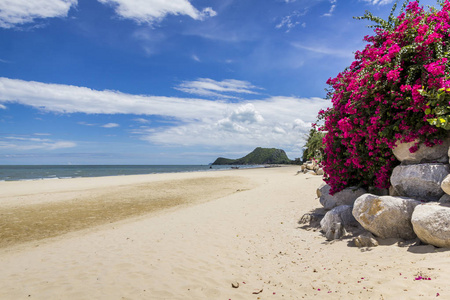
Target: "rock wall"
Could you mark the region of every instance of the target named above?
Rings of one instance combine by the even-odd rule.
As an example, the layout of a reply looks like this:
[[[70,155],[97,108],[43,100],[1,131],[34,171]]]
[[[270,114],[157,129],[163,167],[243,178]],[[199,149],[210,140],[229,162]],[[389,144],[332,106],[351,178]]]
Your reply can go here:
[[[361,189],[349,188],[333,195],[329,194],[330,186],[322,185],[317,192],[321,204],[329,211],[321,224],[327,239],[339,239],[345,234],[344,226],[349,218],[344,214],[351,209],[353,216],[364,229],[379,238],[397,238],[408,240],[418,237],[422,242],[439,247],[450,247],[450,166],[449,162],[450,150],[450,137],[443,144],[432,147],[420,145],[418,152],[412,153],[409,150],[416,142],[400,144],[392,151],[401,164],[394,169],[390,179],[391,185],[389,192],[375,189],[369,189],[369,193]],[[356,245],[378,245],[368,234],[359,236],[354,239]]]

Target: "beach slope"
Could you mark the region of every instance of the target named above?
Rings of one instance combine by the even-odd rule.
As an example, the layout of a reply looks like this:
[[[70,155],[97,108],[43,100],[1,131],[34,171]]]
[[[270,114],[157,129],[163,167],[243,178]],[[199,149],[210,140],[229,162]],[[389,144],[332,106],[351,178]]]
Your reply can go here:
[[[0,299],[303,299],[445,299],[450,297],[450,252],[446,249],[438,249],[431,246],[399,247],[395,241],[382,241],[379,247],[364,249],[353,247],[350,238],[328,243],[321,233],[298,223],[303,214],[313,211],[320,206],[315,191],[322,181],[321,176],[297,175],[298,166],[287,167],[209,172],[166,174],[27,182],[0,183],[0,213],[3,221],[1,231],[3,235],[0,251]],[[38,231],[39,223],[46,224]],[[420,276],[428,280],[416,280]]]

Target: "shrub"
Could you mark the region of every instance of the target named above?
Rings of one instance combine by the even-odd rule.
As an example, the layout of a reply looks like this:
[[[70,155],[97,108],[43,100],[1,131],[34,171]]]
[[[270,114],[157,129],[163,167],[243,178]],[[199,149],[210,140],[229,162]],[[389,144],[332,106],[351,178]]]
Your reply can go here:
[[[306,143],[304,147],[303,155],[302,156],[302,160],[305,161],[312,159],[314,159],[320,163],[322,161],[323,157],[323,152],[324,148],[323,139],[325,135],[325,133],[317,131],[317,130],[313,128],[306,137]]]
[[[426,10],[415,1],[404,3],[398,17],[394,17],[395,4],[387,21],[375,17],[369,12],[357,19],[367,19],[376,22],[374,36],[367,36],[363,39],[368,43],[364,50],[355,52],[355,61],[335,78],[330,78],[327,82],[331,87],[328,97],[332,100],[333,107],[319,113],[319,120],[324,120],[324,125],[319,129],[327,132],[324,141],[325,146],[323,163],[326,174],[325,179],[331,187],[331,194],[350,186],[373,186],[387,189],[390,185],[389,180],[392,170],[398,163],[391,150],[397,141],[404,142],[418,141],[409,151],[415,152],[420,141],[429,146],[442,143],[442,139],[447,135],[450,109],[450,85],[448,60],[450,56],[450,1],[440,2],[441,9],[430,8]]]

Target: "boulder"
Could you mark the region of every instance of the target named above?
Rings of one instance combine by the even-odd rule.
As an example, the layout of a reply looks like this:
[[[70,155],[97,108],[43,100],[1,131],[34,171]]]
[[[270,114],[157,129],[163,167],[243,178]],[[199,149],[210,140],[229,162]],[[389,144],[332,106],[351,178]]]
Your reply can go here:
[[[321,176],[324,175],[324,171],[323,168],[319,168],[316,172],[316,174]]]
[[[385,196],[390,195],[390,190],[388,189],[383,189],[375,187],[369,187],[368,192],[368,193],[380,196]]]
[[[450,145],[450,138],[446,138],[441,145],[436,145],[432,147],[428,147],[424,144],[420,144],[417,151],[412,153],[408,150],[417,143],[417,140],[407,143],[401,143],[397,142],[396,146],[393,150],[394,155],[403,165],[408,164],[419,164],[429,162],[433,162],[448,163],[449,159],[449,155],[448,153]]]
[[[305,213],[301,218],[298,223],[301,224],[305,224],[310,226],[311,227],[319,227],[320,225],[320,221],[323,219],[324,215],[325,214],[315,213]]]
[[[399,194],[392,185],[389,187],[389,194],[387,195],[392,196],[400,196]]]
[[[329,194],[330,189],[331,187],[327,184],[324,182],[323,182],[316,191],[317,196],[319,199],[322,195]]]
[[[440,185],[449,173],[450,169],[449,164],[429,163],[425,164],[411,165],[401,165],[394,168],[391,177],[391,183],[395,190],[399,195],[427,201],[438,201],[439,199],[444,193]]]
[[[352,214],[352,206],[348,205],[342,205],[334,208],[326,213],[322,220],[320,222],[321,228],[325,233],[328,240],[338,239],[342,237],[345,233],[345,227],[350,225],[351,226],[357,226],[358,224],[356,220]]]
[[[353,239],[355,246],[360,247],[375,247],[379,245],[379,243],[378,242],[370,232],[366,232],[362,234],[361,234]]]
[[[445,204],[446,203],[450,203],[450,195],[446,194],[445,194],[439,199],[439,203]]]
[[[378,196],[370,194],[364,194],[355,201],[352,213],[356,220],[367,230],[381,238],[400,238],[408,240],[415,238],[415,235],[410,220],[415,207],[420,204],[420,202],[411,198],[386,196]]]
[[[450,195],[450,175],[447,175],[443,180],[441,183],[441,188],[446,194]]]
[[[413,212],[411,221],[415,232],[421,241],[438,247],[446,247],[450,248],[450,204],[427,203],[417,206]]]
[[[344,205],[353,205],[354,201],[360,196],[367,192],[362,188],[357,188],[353,187],[347,188],[331,196],[329,192],[331,187],[328,185],[324,185],[321,190],[321,195],[319,200],[322,205],[328,210],[332,209],[337,206]]]
[[[314,170],[314,169],[317,164],[313,161],[308,161],[306,164],[306,168],[309,170]]]
[[[330,241],[334,240],[339,239],[343,236],[346,235],[346,232],[343,224],[339,223],[334,223],[333,226],[328,229],[325,233],[325,237]]]

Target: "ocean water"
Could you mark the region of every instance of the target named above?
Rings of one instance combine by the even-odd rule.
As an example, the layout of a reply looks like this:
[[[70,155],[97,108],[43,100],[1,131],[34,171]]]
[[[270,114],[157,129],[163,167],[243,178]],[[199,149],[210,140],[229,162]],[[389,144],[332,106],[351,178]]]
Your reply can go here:
[[[167,173],[188,172],[222,170],[231,169],[231,166],[225,166],[215,165],[210,167],[209,165],[69,165],[65,166],[59,165],[0,165],[0,181],[42,180],[84,177],[93,177],[110,176],[129,175]],[[244,165],[239,168],[252,168],[260,166]]]

